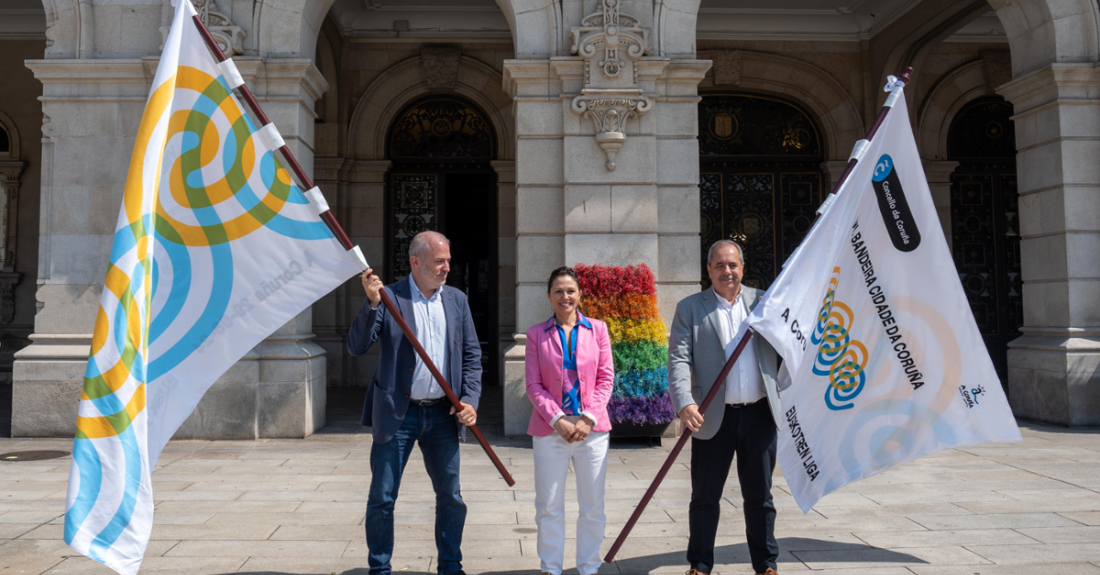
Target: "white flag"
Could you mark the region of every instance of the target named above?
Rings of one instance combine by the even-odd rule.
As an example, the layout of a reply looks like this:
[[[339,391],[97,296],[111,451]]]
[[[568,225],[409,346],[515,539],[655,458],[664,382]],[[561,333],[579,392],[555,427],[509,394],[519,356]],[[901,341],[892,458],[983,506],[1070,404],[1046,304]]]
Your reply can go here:
[[[939,450],[994,441],[1021,441],[1021,437],[962,288],[928,189],[903,98],[901,94],[842,190],[788,262],[749,322],[780,353],[792,383],[780,396],[785,420],[780,427],[778,458],[795,499],[805,513],[822,497],[842,486]]]
[[[179,1],[136,138],[94,334],[80,403],[67,498],[64,539],[72,548],[124,575],[136,574],[150,536],[153,517],[151,473],[164,446],[213,382],[255,345],[361,269],[358,257],[343,249],[280,164],[271,144],[245,114],[191,20],[195,12],[189,0]]]

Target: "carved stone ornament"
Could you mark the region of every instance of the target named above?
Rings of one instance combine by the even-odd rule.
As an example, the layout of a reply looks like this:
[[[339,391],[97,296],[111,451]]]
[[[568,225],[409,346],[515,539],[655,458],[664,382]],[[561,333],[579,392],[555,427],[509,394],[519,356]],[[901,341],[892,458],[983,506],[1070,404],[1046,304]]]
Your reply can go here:
[[[426,81],[429,88],[444,88],[453,90],[457,81],[458,69],[461,56],[461,48],[453,46],[438,46],[428,45],[421,48],[421,61],[426,74]]]
[[[619,0],[602,0],[602,11],[586,16],[582,21],[580,26],[571,28],[572,45],[571,52],[589,60],[596,56],[597,51],[602,49],[604,53],[599,65],[608,77],[617,77],[626,64],[620,57],[619,49],[625,46],[627,54],[633,59],[640,58],[649,52],[648,40],[649,30],[638,26],[638,21],[633,17],[619,12]],[[585,83],[589,82],[587,67]]]
[[[742,52],[738,50],[719,50],[714,52],[712,59],[714,63],[714,81],[716,85],[736,85],[740,84]]]
[[[596,130],[595,139],[607,157],[606,167],[610,172],[616,168],[615,157],[619,150],[625,142],[625,129],[627,120],[648,112],[652,106],[652,101],[641,94],[640,88],[634,95],[623,95],[621,90],[584,90],[582,95],[574,98],[571,105],[573,111],[593,121]]]
[[[983,73],[988,85],[994,89],[1009,82],[1012,78],[1011,61],[1011,57],[1009,51],[983,51],[980,55],[983,61]]]
[[[626,124],[629,119],[643,115],[651,109],[653,101],[643,95],[637,81],[638,76],[637,61],[649,52],[649,30],[640,26],[636,18],[619,12],[619,0],[601,0],[601,11],[585,16],[580,25],[570,29],[573,42],[571,51],[584,59],[584,75],[581,95],[574,98],[571,105],[572,111],[592,120],[596,130],[595,139],[607,156],[606,167],[611,172],[616,168],[615,157],[626,140]]]
[[[243,54],[243,44],[246,34],[239,26],[234,25],[229,15],[219,10],[215,0],[190,0],[200,18],[206,25],[217,44],[228,58],[238,54]],[[160,30],[162,34],[161,50],[169,32],[170,26],[162,26]]]

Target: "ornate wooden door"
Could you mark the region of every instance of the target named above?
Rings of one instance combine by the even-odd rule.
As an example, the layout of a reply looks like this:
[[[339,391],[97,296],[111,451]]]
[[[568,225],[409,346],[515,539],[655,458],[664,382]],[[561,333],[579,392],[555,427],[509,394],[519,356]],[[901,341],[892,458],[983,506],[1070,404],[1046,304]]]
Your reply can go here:
[[[496,382],[498,326],[497,195],[495,174],[489,163],[495,156],[495,144],[490,124],[482,112],[463,100],[448,96],[429,96],[412,104],[399,114],[389,133],[388,150],[393,166],[387,178],[385,250],[387,255],[384,275],[389,283],[403,279],[411,272],[408,256],[409,243],[416,234],[425,230],[440,231],[451,240],[451,269],[446,283],[464,292],[467,296],[481,345],[485,382]]]
[[[704,96],[699,106],[701,171],[700,187],[702,280],[705,287],[710,285],[706,270],[706,253],[712,243],[722,238],[733,239],[744,247],[746,262],[745,285],[766,289],[778,274],[784,262],[808,231],[821,200],[821,173],[822,151],[818,128],[809,115],[795,104],[768,97],[742,94]]]
[[[953,256],[965,292],[998,374],[1007,392],[1007,344],[1020,335],[1019,328],[1023,323],[1018,200],[1015,160],[1016,153],[1011,104],[999,98],[984,98],[967,105],[957,115],[949,130],[948,157],[961,163],[951,177],[951,205]]]

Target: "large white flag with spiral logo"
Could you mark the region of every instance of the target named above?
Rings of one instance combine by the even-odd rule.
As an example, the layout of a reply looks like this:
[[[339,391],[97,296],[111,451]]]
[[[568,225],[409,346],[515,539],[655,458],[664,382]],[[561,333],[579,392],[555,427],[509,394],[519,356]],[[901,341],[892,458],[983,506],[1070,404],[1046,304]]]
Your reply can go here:
[[[796,501],[805,513],[821,498],[842,486],[928,454],[953,447],[996,441],[1021,441],[1021,437],[961,285],[924,176],[904,100],[901,95],[842,190],[790,260],[751,317],[751,326],[779,351],[792,385],[780,394],[784,420],[779,430],[779,462]]]
[[[192,21],[195,11],[188,0],[180,0],[136,137],[106,276],[79,407],[65,516],[64,539],[71,547],[125,575],[136,574],[150,536],[153,513],[151,474],[163,447],[188,416],[211,384],[256,344],[361,269],[357,257],[343,248],[290,178],[276,156],[270,139],[262,138],[232,92]]]

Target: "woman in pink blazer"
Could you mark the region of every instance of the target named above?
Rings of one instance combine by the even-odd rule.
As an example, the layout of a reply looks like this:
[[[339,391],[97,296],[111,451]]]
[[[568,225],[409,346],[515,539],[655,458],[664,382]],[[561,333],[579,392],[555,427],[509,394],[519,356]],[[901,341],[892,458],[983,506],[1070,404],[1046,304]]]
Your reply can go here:
[[[606,410],[614,382],[613,358],[606,323],[586,317],[578,311],[582,296],[576,274],[566,266],[553,271],[548,282],[548,297],[553,309],[553,317],[528,329],[526,348],[526,391],[534,407],[528,430],[533,439],[535,470],[537,546],[543,575],[560,575],[563,569],[565,538],[564,492],[570,461],[575,469],[579,508],[576,564],[580,575],[595,575],[601,563],[599,554],[605,528],[604,496],[610,423]]]

